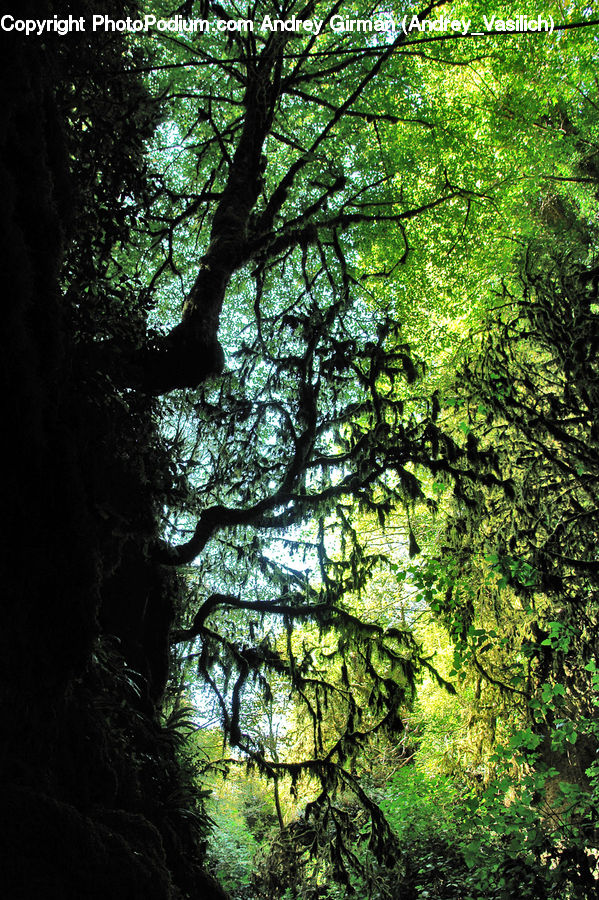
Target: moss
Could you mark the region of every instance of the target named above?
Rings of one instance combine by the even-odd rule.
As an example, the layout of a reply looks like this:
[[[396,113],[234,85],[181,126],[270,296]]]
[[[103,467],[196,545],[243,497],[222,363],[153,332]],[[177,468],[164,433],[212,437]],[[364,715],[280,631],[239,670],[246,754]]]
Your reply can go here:
[[[12,35],[0,60],[0,227],[4,313],[1,352],[5,378],[3,420],[10,457],[2,489],[3,506],[8,512],[2,559],[3,602],[0,611],[0,799],[6,835],[0,849],[1,894],[14,900],[57,897],[63,900],[169,900],[193,893],[207,898],[222,896],[201,871],[201,829],[174,815],[169,798],[177,795],[183,780],[173,743],[165,739],[157,708],[168,676],[168,635],[178,588],[176,577],[148,561],[148,547],[155,538],[170,474],[153,422],[153,400],[117,389],[109,373],[98,373],[91,356],[79,350],[103,336],[123,336],[133,319],[142,329],[144,312],[130,288],[108,291],[100,273],[111,243],[125,236],[129,211],[123,201],[143,182],[136,161],[146,128],[126,117],[110,92],[128,94],[127,76],[106,78],[106,67],[119,61],[119,38],[96,35],[82,57],[78,38],[34,41]],[[69,128],[68,116],[77,116],[76,91],[82,92],[87,128]],[[103,302],[91,310],[86,302],[92,287]],[[45,19],[50,6],[40,2],[34,15]],[[132,93],[136,103],[143,100],[139,84]],[[104,93],[95,107],[91,101],[96,90]]]
[[[72,806],[29,789],[3,786],[0,790],[0,801],[6,826],[6,835],[3,850],[3,893],[15,900],[29,900],[33,897],[59,897],[63,900],[107,900],[170,900],[176,896],[166,868],[160,839],[155,829],[141,817],[121,812],[104,815],[105,822],[84,816]]]

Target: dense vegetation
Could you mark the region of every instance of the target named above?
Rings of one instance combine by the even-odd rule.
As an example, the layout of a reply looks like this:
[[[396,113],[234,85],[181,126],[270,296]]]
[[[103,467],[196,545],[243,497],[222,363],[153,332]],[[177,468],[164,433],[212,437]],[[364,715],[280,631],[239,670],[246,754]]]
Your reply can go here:
[[[439,31],[336,30],[332,16],[390,21],[385,3],[362,11],[341,2],[184,3],[179,9],[105,1],[83,15],[203,18],[210,30],[134,32],[114,29],[3,35],[0,166],[3,263],[6,478],[0,637],[2,668],[1,796],[7,829],[0,876],[6,897],[117,898],[334,898],[483,900],[593,898],[597,892],[597,692],[599,424],[597,216],[599,173],[598,23],[585,10],[565,18],[560,3],[547,4],[557,26],[551,34],[444,35]],[[489,7],[473,0],[459,10],[444,2],[405,7],[420,23],[458,15],[480,24]],[[226,26],[239,18],[259,24],[266,17],[322,21],[320,33]],[[53,20],[53,3],[28,3],[23,16]]]

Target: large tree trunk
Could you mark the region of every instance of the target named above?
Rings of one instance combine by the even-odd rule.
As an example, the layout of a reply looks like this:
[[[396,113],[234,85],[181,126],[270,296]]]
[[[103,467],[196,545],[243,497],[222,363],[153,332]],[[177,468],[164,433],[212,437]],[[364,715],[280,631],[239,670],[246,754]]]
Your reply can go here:
[[[104,394],[105,382],[74,354],[69,321],[62,306],[58,277],[69,237],[72,195],[61,122],[52,92],[56,77],[40,39],[5,36],[0,62],[0,203],[2,312],[3,428],[7,458],[2,485],[4,517],[0,619],[0,800],[5,825],[0,866],[0,893],[10,899],[39,897],[166,900],[189,893],[208,898],[226,896],[203,872],[193,832],[170,837],[161,798],[176,788],[178,772],[174,751],[162,742],[155,707],[168,677],[167,642],[176,585],[173,576],[147,561],[144,550],[156,537],[155,499],[144,475],[135,477],[118,448],[134,428],[149,428],[149,402],[141,397],[134,417],[113,421],[114,403]]]

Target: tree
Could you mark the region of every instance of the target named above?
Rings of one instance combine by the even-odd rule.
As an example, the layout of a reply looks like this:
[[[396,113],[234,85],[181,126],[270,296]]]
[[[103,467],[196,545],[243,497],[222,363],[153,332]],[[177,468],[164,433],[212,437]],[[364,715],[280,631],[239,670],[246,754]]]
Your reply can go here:
[[[458,400],[471,443],[468,463],[478,478],[464,474],[453,515],[449,518],[444,547],[445,574],[433,604],[451,632],[462,672],[477,681],[475,721],[490,712],[485,731],[502,776],[491,780],[486,801],[496,818],[487,827],[512,839],[504,852],[516,873],[526,856],[535,857],[538,871],[532,896],[552,895],[534,891],[568,890],[583,898],[595,893],[594,866],[597,743],[595,654],[597,611],[594,518],[596,489],[596,427],[595,423],[597,299],[596,270],[570,257],[560,260],[526,258],[518,292],[505,289],[491,336],[484,339],[482,352],[466,366]],[[506,812],[505,795],[511,789],[514,800]]]
[[[408,226],[446,208],[466,219],[474,200],[473,186],[457,184],[443,168],[403,186],[393,166],[392,139],[415,118],[380,81],[383,74],[417,106],[427,87],[424,68],[398,64],[421,59],[403,33],[334,33],[260,32],[213,29],[210,46],[184,35],[151,44],[109,29],[33,38],[10,34],[3,60],[2,207],[6,316],[7,430],[13,437],[5,501],[12,513],[4,549],[1,645],[6,685],[3,703],[3,793],[13,826],[4,869],[25,898],[43,889],[63,896],[170,897],[202,891],[219,896],[202,871],[201,842],[207,825],[180,753],[178,694],[167,692],[172,647],[184,644],[215,696],[229,742],[270,774],[316,772],[324,788],[313,815],[336,819],[330,796],[339,785],[350,785],[367,806],[368,800],[344,763],[371,733],[396,728],[420,667],[430,666],[408,629],[355,616],[350,603],[382,560],[366,550],[352,521],[358,509],[384,522],[393,507],[425,500],[417,468],[448,469],[455,443],[447,436],[440,454],[436,400],[411,394],[419,373],[395,311],[364,287],[362,265],[371,248],[388,240],[391,251],[383,269],[405,265],[410,245]],[[275,760],[244,725],[242,699],[272,692],[276,679],[285,679],[305,703],[313,726],[314,752],[307,760]],[[340,4],[290,3],[273,10],[278,17],[329,20]],[[207,3],[205,13],[215,24],[239,19],[235,6]],[[139,15],[135,7],[106,2],[101,8],[110,19]],[[373,846],[388,840],[384,821],[371,804]],[[334,704],[339,723],[334,735],[322,733],[327,703]],[[50,4],[33,2],[23,15],[52,21]],[[268,4],[256,3],[251,20],[274,14]],[[460,66],[459,51],[450,51],[442,64]],[[443,5],[434,2],[417,11],[423,19]],[[348,865],[340,848],[337,859],[340,878]]]

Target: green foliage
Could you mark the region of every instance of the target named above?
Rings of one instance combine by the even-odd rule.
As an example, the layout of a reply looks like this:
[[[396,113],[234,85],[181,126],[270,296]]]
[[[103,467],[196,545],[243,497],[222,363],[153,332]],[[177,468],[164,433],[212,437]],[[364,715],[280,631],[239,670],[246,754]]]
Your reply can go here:
[[[489,743],[483,755],[490,770],[471,800],[470,840],[462,843],[464,857],[472,871],[473,882],[482,893],[493,890],[500,897],[590,898],[595,895],[596,793],[591,777],[598,747],[592,681],[596,608],[594,533],[586,521],[595,503],[597,450],[590,401],[596,389],[595,356],[587,354],[596,326],[594,308],[596,289],[593,271],[569,259],[543,273],[529,264],[522,278],[522,299],[503,293],[507,301],[479,356],[465,367],[466,390],[457,389],[468,430],[479,435],[479,443],[470,453],[471,475],[459,484],[454,512],[446,532],[447,550],[454,562],[447,578],[441,572],[441,562],[422,570],[421,579],[456,648],[455,674],[476,686],[472,726],[485,725]],[[497,732],[497,713],[509,709],[511,728]],[[485,720],[484,700],[495,707],[495,717]],[[585,365],[576,363],[583,333]]]
[[[496,897],[508,899],[517,889],[522,897],[575,898],[587,900],[595,895],[594,823],[597,815],[596,795],[579,785],[560,780],[558,769],[548,767],[539,749],[540,739],[530,728],[515,733],[507,746],[497,748],[493,760],[496,766],[494,776],[488,787],[468,803],[471,816],[469,824],[470,838],[462,841],[464,857],[472,871],[472,880],[482,892],[494,889]],[[561,723],[556,722],[556,734]]]
[[[213,869],[239,898],[394,898],[398,881],[407,897],[531,897],[586,890],[597,774],[594,694],[597,622],[597,273],[586,257],[598,239],[592,219],[599,172],[594,71],[597,44],[587,31],[486,41],[484,54],[473,55],[471,39],[426,43],[359,32],[260,36],[214,30],[208,45],[198,35],[82,33],[21,43],[8,61],[0,145],[2,227],[6,236],[10,337],[5,353],[15,443],[6,609],[1,638],[12,682],[2,717],[21,744],[2,743],[7,772],[27,791],[48,792],[40,807],[80,826],[86,815],[124,844],[130,873],[140,852],[161,897],[200,895],[211,769],[233,765],[195,735],[198,721],[217,720],[236,763],[246,756],[275,787],[275,806],[253,782],[234,778],[236,806],[214,803]],[[480,323],[489,332],[461,367],[462,384],[450,388],[466,335]],[[235,2],[182,6],[217,20],[240,14]],[[539,250],[513,275],[513,247],[534,240]],[[438,638],[430,614],[448,630],[440,662],[422,647]],[[308,11],[323,18],[353,5],[317,0]],[[457,829],[459,802],[475,786],[464,835]],[[434,691],[458,687],[463,709],[448,708]],[[419,684],[421,729],[405,725]],[[293,0],[276,11],[287,17],[308,10]],[[559,239],[562,264],[552,263],[545,249]],[[459,12],[479,18],[485,5],[474,0]],[[253,18],[274,11],[269,0],[256,0]],[[398,771],[371,765],[373,747]],[[281,803],[283,784],[295,794],[296,808]],[[384,542],[400,520],[399,549]],[[454,726],[458,736],[444,742],[436,734]],[[379,792],[387,822],[367,791]],[[47,751],[35,746],[38,733],[48,733]]]
[[[252,900],[252,873],[255,867],[255,858],[260,846],[245,819],[238,811],[230,807],[225,811],[219,806],[211,812],[214,824],[214,832],[207,857],[207,864],[209,868],[228,891],[234,900]]]
[[[408,765],[399,770],[390,780],[380,805],[401,843],[409,842],[410,835],[418,834],[421,839],[436,838],[450,842],[455,838],[455,819],[452,823],[452,808],[456,802],[458,790],[451,780],[437,773],[428,774],[413,766]]]

